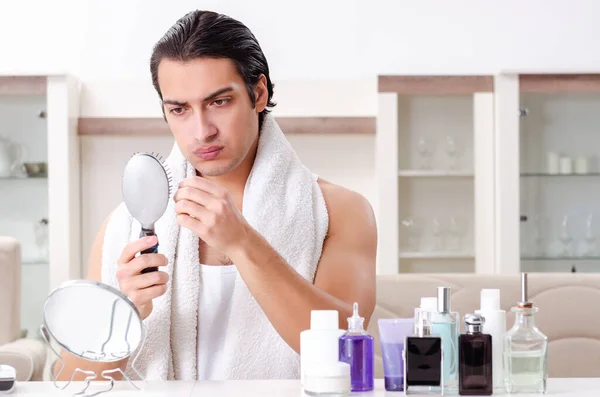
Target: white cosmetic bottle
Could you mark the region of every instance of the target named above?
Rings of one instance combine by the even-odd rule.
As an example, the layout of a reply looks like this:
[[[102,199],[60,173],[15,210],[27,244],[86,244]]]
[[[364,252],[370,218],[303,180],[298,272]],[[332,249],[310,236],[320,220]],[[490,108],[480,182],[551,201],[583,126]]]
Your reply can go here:
[[[431,313],[428,318],[431,319],[432,315],[437,312],[437,297],[421,297],[420,302],[420,306],[414,309],[414,313],[413,322],[414,323],[413,330],[415,334],[417,334],[419,321],[420,318],[418,312],[423,311]]]
[[[16,371],[12,366],[8,365],[0,365],[0,394],[6,393],[6,394],[10,393],[14,390],[16,382]]]
[[[493,385],[494,389],[504,387],[503,357],[504,341],[506,330],[506,311],[500,309],[500,289],[481,289],[480,309],[475,311],[475,313],[484,317],[485,321],[482,332],[492,336],[492,361]]]
[[[339,339],[347,331],[339,328],[339,313],[335,310],[312,310],[311,315],[310,329],[302,331],[300,335],[300,357],[301,383],[305,393],[314,396],[326,395],[331,396],[341,396],[350,394],[351,384],[350,364],[339,361]]]

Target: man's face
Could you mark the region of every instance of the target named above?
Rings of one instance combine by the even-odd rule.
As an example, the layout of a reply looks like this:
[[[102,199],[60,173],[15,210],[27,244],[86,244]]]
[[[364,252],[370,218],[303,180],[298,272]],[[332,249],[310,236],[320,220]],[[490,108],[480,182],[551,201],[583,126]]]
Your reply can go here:
[[[217,176],[227,174],[239,166],[248,155],[258,137],[258,113],[264,110],[267,101],[266,82],[261,79],[256,87],[257,103],[253,107],[243,80],[230,59],[199,58],[186,62],[164,59],[160,63],[158,69],[158,81],[163,97],[163,109],[168,123],[176,141],[185,156],[202,176]]]

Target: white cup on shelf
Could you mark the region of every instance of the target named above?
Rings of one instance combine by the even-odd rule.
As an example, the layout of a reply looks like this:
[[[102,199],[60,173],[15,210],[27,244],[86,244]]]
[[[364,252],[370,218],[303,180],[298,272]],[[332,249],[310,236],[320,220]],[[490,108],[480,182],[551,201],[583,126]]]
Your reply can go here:
[[[560,159],[560,173],[563,174],[571,174],[573,171],[573,164],[571,158],[564,156],[563,155]]]
[[[547,172],[550,174],[558,174],[559,172],[559,161],[560,157],[558,153],[554,152],[548,152],[547,155]]]
[[[585,156],[578,156],[575,161],[575,173],[580,174],[585,174],[589,173],[589,162],[587,157]]]

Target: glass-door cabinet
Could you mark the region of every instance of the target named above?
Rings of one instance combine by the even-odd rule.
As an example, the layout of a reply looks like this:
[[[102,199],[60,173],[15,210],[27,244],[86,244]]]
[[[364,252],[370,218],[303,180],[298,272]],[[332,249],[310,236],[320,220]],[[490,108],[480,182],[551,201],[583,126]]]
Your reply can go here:
[[[493,273],[493,235],[487,229],[493,228],[493,153],[494,109],[493,76],[402,76],[379,76],[376,146],[376,171],[378,182],[377,222],[378,226],[378,274],[415,273]]]
[[[20,317],[23,336],[35,334],[39,326],[44,300],[49,291],[49,239],[48,226],[49,222],[48,189],[48,148],[46,79],[42,77],[28,77],[9,80],[5,77],[0,83],[3,88],[0,97],[0,180],[0,236],[10,236],[19,242],[21,254],[20,289],[21,313]]]
[[[496,266],[499,273],[532,272],[600,272],[600,74],[514,73],[501,73],[495,77],[496,149],[496,230],[499,244],[496,248]]]
[[[8,273],[17,274],[21,282],[12,289],[13,295],[4,297],[20,304],[19,328],[23,337],[40,338],[39,328],[42,323],[44,302],[49,293],[63,282],[81,277],[80,234],[79,144],[77,134],[79,111],[79,85],[74,77],[66,75],[4,75],[0,72],[0,236],[14,238],[18,243],[21,255],[19,263],[3,263],[4,266],[17,266]],[[0,322],[9,320],[0,317]]]

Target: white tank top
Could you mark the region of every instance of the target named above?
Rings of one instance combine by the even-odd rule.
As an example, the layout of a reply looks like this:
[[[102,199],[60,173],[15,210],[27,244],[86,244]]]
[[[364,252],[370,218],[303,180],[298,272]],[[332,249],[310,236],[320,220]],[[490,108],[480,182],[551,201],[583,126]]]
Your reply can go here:
[[[233,293],[237,272],[235,265],[219,266],[205,265],[201,264],[199,297],[198,332],[197,354],[198,360],[198,380],[224,380],[220,361],[227,329]]]

